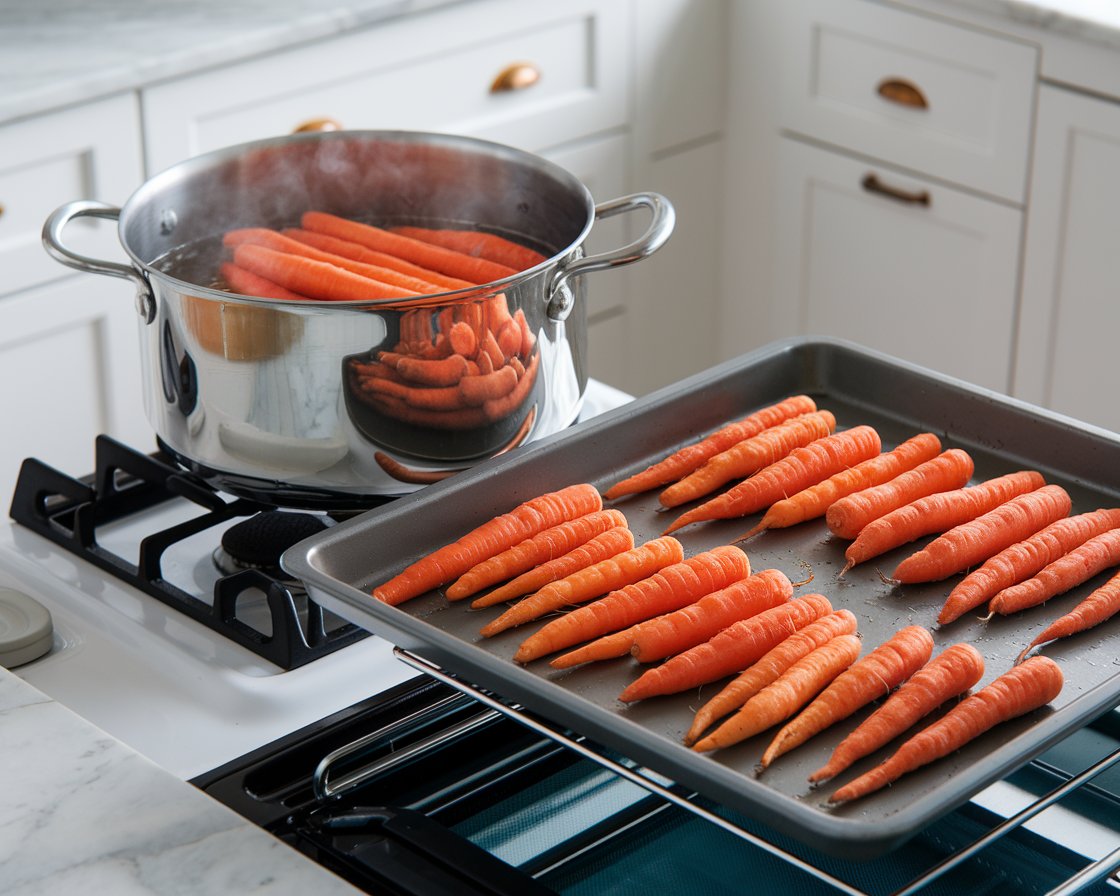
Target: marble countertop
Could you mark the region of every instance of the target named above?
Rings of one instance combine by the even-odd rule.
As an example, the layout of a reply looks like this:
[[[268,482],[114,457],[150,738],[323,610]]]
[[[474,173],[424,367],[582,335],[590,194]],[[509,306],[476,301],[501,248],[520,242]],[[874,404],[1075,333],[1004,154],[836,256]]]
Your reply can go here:
[[[0,785],[0,876],[6,896],[61,896],[92,893],[175,896],[209,896],[226,893],[284,896],[355,894],[359,891],[197,789],[160,768],[6,670],[0,669]]]

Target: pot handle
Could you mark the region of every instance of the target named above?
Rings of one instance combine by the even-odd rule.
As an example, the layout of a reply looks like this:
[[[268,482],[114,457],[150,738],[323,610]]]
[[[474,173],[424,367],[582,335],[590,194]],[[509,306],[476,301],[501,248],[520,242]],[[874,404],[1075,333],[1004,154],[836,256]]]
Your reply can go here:
[[[641,207],[648,208],[652,214],[652,219],[645,233],[632,243],[614,250],[580,258],[558,265],[551,278],[547,311],[550,318],[556,321],[564,321],[573,309],[574,297],[567,284],[570,279],[579,275],[632,263],[647,257],[663,246],[671,234],[675,224],[675,210],[667,198],[657,193],[645,192],[625,196],[598,204],[595,208],[595,219],[606,218],[618,214],[632,211]]]
[[[102,274],[131,280],[137,288],[137,310],[147,323],[151,323],[155,316],[155,304],[149,283],[141,273],[129,265],[93,258],[74,251],[63,244],[62,233],[72,220],[84,217],[119,220],[120,208],[92,200],[77,200],[59,207],[47,219],[42,230],[42,242],[48,254],[60,263],[84,272]]]

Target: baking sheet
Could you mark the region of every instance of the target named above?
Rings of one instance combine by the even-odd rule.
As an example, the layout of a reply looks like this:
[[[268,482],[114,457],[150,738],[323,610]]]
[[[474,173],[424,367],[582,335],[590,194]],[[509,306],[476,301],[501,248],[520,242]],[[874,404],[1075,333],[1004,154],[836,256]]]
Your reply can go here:
[[[865,759],[817,791],[805,779],[826,760],[836,743],[875,707],[861,711],[755,774],[755,767],[774,730],[723,751],[699,755],[680,743],[694,712],[723,683],[627,706],[615,698],[642,668],[629,658],[554,671],[544,659],[521,667],[510,658],[532,625],[483,640],[477,630],[505,607],[475,610],[431,592],[395,608],[370,599],[368,590],[420,556],[537,494],[584,480],[603,488],[724,423],[793,394],[807,393],[836,415],[840,429],[863,423],[877,427],[886,450],[921,430],[939,434],[945,447],[963,447],[977,462],[973,482],[1028,467],[1070,490],[1075,513],[1120,504],[1115,478],[1120,466],[1118,436],[838,340],[802,339],[771,345],[337,526],[292,548],[283,558],[285,569],[302,579],[322,606],[458,675],[594,740],[726,806],[822,849],[854,859],[884,853],[1120,700],[1120,618],[1044,649],[1063,669],[1066,687],[1050,706],[991,730],[964,749],[908,775],[879,793],[840,807],[824,807],[827,794],[886,756],[892,745]],[[935,624],[938,610],[958,576],[928,585],[891,587],[878,576],[930,539],[897,549],[838,578],[847,541],[833,538],[820,520],[758,536],[744,544],[755,571],[775,566],[796,582],[812,572],[814,580],[796,593],[819,592],[856,615],[865,653],[906,624],[930,626],[938,651],[959,640],[974,644],[986,660],[983,686],[1010,667],[1021,648],[1048,623],[1105,579],[1104,574],[1040,608],[982,624],[973,613],[942,629]],[[658,510],[656,491],[608,503],[624,511],[639,543],[660,534],[674,514]],[[688,556],[735,539],[760,518],[753,516],[692,526],[677,532]]]

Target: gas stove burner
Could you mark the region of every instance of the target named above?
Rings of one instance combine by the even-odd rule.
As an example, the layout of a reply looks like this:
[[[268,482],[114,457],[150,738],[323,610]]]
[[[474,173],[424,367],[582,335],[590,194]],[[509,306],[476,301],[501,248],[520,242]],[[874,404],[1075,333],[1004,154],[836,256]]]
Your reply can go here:
[[[265,510],[231,526],[222,535],[220,545],[213,553],[213,560],[219,571],[225,574],[231,574],[248,569],[257,569],[287,584],[294,581],[281,570],[279,561],[283,552],[300,541],[327,528],[328,524],[323,518],[310,513],[273,510]]]

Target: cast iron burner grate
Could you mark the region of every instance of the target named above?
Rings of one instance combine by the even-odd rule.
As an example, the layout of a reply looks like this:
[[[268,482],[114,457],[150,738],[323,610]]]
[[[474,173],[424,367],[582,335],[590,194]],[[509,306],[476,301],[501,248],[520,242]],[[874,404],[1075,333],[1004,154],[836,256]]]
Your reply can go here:
[[[175,543],[230,520],[273,510],[272,506],[242,498],[226,500],[205,482],[186,472],[163,453],[144,454],[102,434],[95,442],[95,471],[92,476],[77,480],[32,457],[23,462],[13,495],[10,515],[15,521],[278,666],[288,671],[364,638],[368,633],[348,622],[328,629],[323,609],[308,598],[299,587],[257,568],[245,568],[217,579],[211,604],[165,580],[160,563],[164,552]],[[96,534],[98,526],[117,521],[166,501],[186,499],[201,507],[205,513],[142,538],[135,565],[98,544]],[[267,634],[237,616],[239,600],[251,590],[265,594],[272,628]]]

